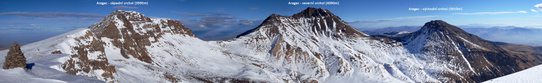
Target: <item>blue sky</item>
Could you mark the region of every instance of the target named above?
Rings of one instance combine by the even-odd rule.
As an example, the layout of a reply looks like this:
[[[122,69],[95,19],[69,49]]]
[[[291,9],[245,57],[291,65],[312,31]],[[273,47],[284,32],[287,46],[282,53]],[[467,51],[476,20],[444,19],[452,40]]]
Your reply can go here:
[[[291,15],[300,11],[308,7],[316,7],[329,9],[344,20],[354,26],[361,29],[366,29],[399,26],[420,26],[424,23],[431,20],[438,19],[444,20],[455,25],[477,25],[500,26],[522,26],[527,27],[542,28],[542,8],[542,4],[537,7],[535,5],[542,3],[542,0],[151,0],[126,0],[126,2],[131,1],[138,1],[149,2],[145,5],[97,5],[95,0],[1,0],[0,4],[0,42],[11,42],[20,39],[26,39],[18,42],[26,43],[38,40],[69,31],[75,28],[84,28],[99,21],[102,17],[117,9],[138,11],[150,17],[169,18],[179,20],[194,31],[198,37],[205,39],[213,40],[229,38],[247,30],[255,27],[264,19],[268,16],[274,13],[282,15]],[[326,1],[339,2],[339,5],[289,5],[288,2],[306,2],[309,1]],[[459,8],[462,10],[447,10],[415,11],[409,10],[409,8]],[[107,0],[101,0],[101,2],[112,2]]]

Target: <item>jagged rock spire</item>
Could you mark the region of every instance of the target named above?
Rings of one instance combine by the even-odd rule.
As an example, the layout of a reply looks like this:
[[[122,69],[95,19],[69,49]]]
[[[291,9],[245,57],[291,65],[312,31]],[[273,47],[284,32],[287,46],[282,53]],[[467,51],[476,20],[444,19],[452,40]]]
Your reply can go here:
[[[8,53],[6,57],[5,56],[5,61],[3,67],[3,69],[10,69],[19,67],[24,68],[26,65],[26,59],[23,53],[20,48],[22,46],[18,45],[20,44],[14,43],[10,48]]]

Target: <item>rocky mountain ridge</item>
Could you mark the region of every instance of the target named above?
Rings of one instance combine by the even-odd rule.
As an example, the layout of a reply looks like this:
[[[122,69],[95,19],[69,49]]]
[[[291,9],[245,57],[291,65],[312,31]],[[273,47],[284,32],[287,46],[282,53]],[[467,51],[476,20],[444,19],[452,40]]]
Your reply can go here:
[[[61,64],[51,67],[70,74],[90,77],[109,82],[478,82],[501,76],[540,64],[540,57],[534,52],[523,51],[532,49],[516,50],[510,48],[524,48],[524,47],[507,44],[498,44],[479,38],[441,20],[435,20],[427,23],[418,31],[397,37],[375,36],[368,35],[355,29],[328,10],[319,8],[308,8],[291,16],[271,15],[259,26],[240,35],[236,39],[223,41],[204,41],[196,37],[178,21],[167,19],[149,18],[140,13],[129,11],[115,11],[96,24],[86,29],[79,30],[69,34],[57,37],[46,41],[56,41],[60,43],[44,44],[23,48],[33,55],[54,52],[69,55],[56,60]]]

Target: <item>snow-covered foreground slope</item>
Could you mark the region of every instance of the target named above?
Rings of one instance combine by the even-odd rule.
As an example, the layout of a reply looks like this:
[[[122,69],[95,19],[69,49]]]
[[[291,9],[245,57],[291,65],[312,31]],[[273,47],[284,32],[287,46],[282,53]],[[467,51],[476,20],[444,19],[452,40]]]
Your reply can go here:
[[[54,79],[48,79],[42,78],[35,76],[21,68],[16,68],[14,69],[4,70],[0,70],[0,82],[5,83],[40,83],[66,83],[66,82]]]
[[[490,65],[503,65],[489,61],[483,57],[475,57],[470,51],[485,52],[487,45],[480,46],[480,42],[472,42],[472,37],[448,37],[449,30],[443,31],[422,31],[430,34],[418,34],[405,47],[404,42],[384,37],[376,37],[367,35],[354,29],[328,10],[316,8],[308,8],[302,12],[289,16],[271,15],[260,26],[241,35],[236,39],[224,41],[204,41],[195,37],[190,30],[184,27],[179,21],[157,18],[148,18],[139,13],[130,11],[115,11],[96,24],[86,29],[81,29],[28,45],[22,46],[23,51],[30,61],[34,61],[39,69],[31,71],[38,71],[60,73],[57,77],[48,77],[43,74],[32,74],[28,76],[45,79],[53,79],[68,82],[81,82],[77,80],[68,80],[64,78],[73,77],[84,80],[90,78],[107,82],[136,83],[177,82],[270,82],[274,83],[291,82],[369,82],[373,83],[406,82],[476,82],[483,78],[475,77],[482,72],[492,71],[489,67],[475,65],[481,62],[471,62],[481,60]],[[424,50],[442,44],[454,48],[447,48],[428,50]],[[453,51],[445,53],[435,53],[439,51],[453,49]],[[459,53],[458,57],[440,57]],[[0,51],[2,59],[6,51]],[[52,54],[52,52],[59,52],[62,54]],[[509,58],[499,58],[507,61]],[[510,71],[503,67],[503,71]],[[9,70],[5,72],[18,72]]]
[[[542,82],[542,65],[538,65],[540,66],[537,66],[527,69],[511,74],[501,77],[486,81],[483,83],[538,83]]]
[[[68,74],[57,70],[53,68],[56,65],[61,64],[53,60],[60,57],[64,57],[66,55],[43,55],[47,57],[43,57],[38,60],[34,61],[30,61],[28,62],[36,63],[32,70],[26,70],[22,68],[8,69],[0,69],[0,83],[75,83],[103,83],[103,81],[83,76],[80,76]]]
[[[50,52],[54,50],[50,48],[57,48],[56,45],[60,42],[66,40],[66,35],[74,34],[84,29],[77,29],[72,31],[40,41],[28,44],[22,47],[21,49],[25,54],[28,63],[36,63],[32,70],[26,70],[21,68],[9,69],[0,69],[0,83],[71,83],[75,82],[96,83],[103,83],[103,81],[99,80],[89,77],[73,75],[62,72],[55,69],[61,63],[56,61],[57,59],[68,56],[63,54],[50,54]],[[4,59],[6,55],[8,50],[2,50],[0,53],[0,66],[3,66]]]

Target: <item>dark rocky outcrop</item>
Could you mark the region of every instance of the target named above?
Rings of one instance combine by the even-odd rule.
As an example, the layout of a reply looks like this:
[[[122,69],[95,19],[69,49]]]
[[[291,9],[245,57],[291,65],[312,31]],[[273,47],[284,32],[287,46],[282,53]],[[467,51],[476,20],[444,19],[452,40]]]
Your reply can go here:
[[[59,50],[54,50],[56,51],[52,51],[51,54],[61,54],[63,53]]]
[[[4,61],[3,69],[10,69],[20,67],[20,68],[24,68],[26,65],[26,59],[23,53],[20,48],[22,46],[18,45],[20,44],[14,43],[10,48],[8,53],[6,57],[5,58],[5,63]]]
[[[164,74],[164,78],[172,83],[177,83],[182,81],[177,77],[174,77],[176,76],[169,73],[164,73],[163,76]]]

